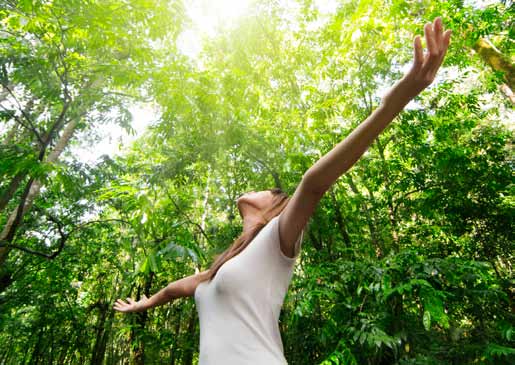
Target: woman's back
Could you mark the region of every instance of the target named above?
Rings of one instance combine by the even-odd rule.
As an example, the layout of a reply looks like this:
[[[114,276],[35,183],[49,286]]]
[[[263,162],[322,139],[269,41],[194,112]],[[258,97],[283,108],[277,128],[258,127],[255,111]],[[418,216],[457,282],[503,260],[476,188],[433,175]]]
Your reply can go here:
[[[291,258],[284,255],[280,249],[278,226],[280,216],[276,216],[266,225],[242,252],[222,265],[211,282],[204,281],[198,285],[194,295],[200,322],[200,365],[228,364],[277,365],[287,363],[283,353],[283,346],[278,325],[279,315],[292,275],[294,265],[300,251],[302,233],[296,243],[295,257]]]

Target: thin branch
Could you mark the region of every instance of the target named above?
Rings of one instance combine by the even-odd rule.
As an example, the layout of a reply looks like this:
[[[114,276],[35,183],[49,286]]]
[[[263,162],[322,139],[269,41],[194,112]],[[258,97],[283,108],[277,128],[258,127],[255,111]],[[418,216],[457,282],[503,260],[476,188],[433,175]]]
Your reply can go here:
[[[14,244],[5,245],[0,243],[0,247],[6,247],[10,249],[17,249],[24,252],[31,254],[49,259],[53,259],[61,252],[63,247],[66,240],[61,238],[61,241],[59,249],[55,252],[51,254],[48,254],[37,251],[21,246]]]
[[[416,192],[422,191],[430,188],[438,186],[438,184],[430,184],[407,192],[401,196],[397,199],[395,200],[399,202],[396,205],[394,202],[393,212],[395,215],[399,206],[403,203],[405,198],[410,195]]]
[[[82,229],[84,226],[94,224],[100,224],[110,222],[117,222],[124,223],[128,225],[132,226],[132,223],[126,220],[113,218],[113,219],[100,220],[96,220],[85,222],[74,227],[70,233],[76,230]]]
[[[38,256],[48,259],[53,259],[62,252],[65,244],[69,237],[75,232],[83,228],[84,226],[93,224],[110,222],[111,221],[115,221],[125,223],[131,226],[131,223],[127,221],[120,219],[116,219],[98,220],[86,222],[82,224],[75,226],[69,233],[65,233],[63,229],[64,227],[63,223],[47,212],[46,214],[49,219],[57,225],[60,236],[61,236],[57,250],[50,254],[41,252],[25,247],[15,244],[10,244],[0,243],[0,247],[6,247],[9,249],[17,249],[24,252]]]
[[[192,220],[187,213],[183,212],[179,207],[178,205],[173,199],[168,191],[168,190],[165,189],[165,191],[168,197],[175,207],[181,214],[185,216],[189,223],[192,224],[197,227],[208,243],[210,242],[210,240],[202,227],[197,223]]]
[[[57,53],[64,69],[64,71],[61,75],[58,71],[57,67],[54,67],[54,70],[61,82],[64,87],[65,102],[72,100],[72,99],[69,93],[67,76],[69,72],[66,61],[65,63],[64,57],[66,53],[67,48],[64,43],[64,36],[65,30],[62,25],[60,21],[60,17],[55,14],[52,8],[50,8],[50,11],[54,17],[59,27],[60,31],[60,44],[63,49],[62,53],[60,48],[56,46]]]
[[[1,85],[2,83],[3,88],[7,90],[8,92],[13,98],[18,106],[19,109],[22,114],[30,125],[30,129],[25,125],[13,114],[12,115],[22,126],[32,131],[33,132],[40,143],[43,144],[43,141],[40,135],[29,116],[27,115],[19,102],[17,98],[8,86],[8,85],[2,82]],[[11,111],[2,106],[3,109],[9,112]]]
[[[0,107],[8,113],[9,113],[9,116],[15,120],[19,124],[26,129],[30,130],[36,134],[37,136],[37,133],[29,127],[25,125],[23,121],[19,118],[9,109],[0,104]]]
[[[108,95],[112,95],[121,96],[134,99],[134,100],[144,102],[150,102],[154,99],[150,98],[144,98],[138,95],[132,95],[120,92],[110,91],[108,92],[104,92],[101,94],[108,96]]]
[[[272,176],[274,180],[276,187],[282,189],[282,186],[279,175],[276,171],[271,168],[269,164],[266,163],[266,162],[252,154],[252,153],[247,151],[243,151],[243,153],[263,166]]]

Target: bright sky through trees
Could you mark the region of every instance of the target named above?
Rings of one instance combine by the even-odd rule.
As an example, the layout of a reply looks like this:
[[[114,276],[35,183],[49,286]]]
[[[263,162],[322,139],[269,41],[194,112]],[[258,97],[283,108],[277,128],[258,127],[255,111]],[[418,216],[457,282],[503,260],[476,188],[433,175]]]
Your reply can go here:
[[[252,0],[192,0],[185,3],[186,11],[190,21],[182,32],[178,39],[178,49],[194,61],[196,60],[201,50],[203,40],[213,37],[225,27],[229,27],[241,17],[249,12],[256,2]],[[115,125],[107,125],[105,129],[99,132],[101,140],[96,146],[92,147],[81,145],[72,147],[71,152],[78,155],[81,161],[92,163],[102,155],[113,155],[121,152],[124,146],[128,145],[142,134],[150,122],[157,119],[155,112],[150,105],[136,104],[130,109],[133,116],[133,122],[134,134],[130,134]],[[333,13],[338,5],[338,0],[315,0],[314,4],[322,16],[313,26],[317,26],[323,20],[325,15]],[[491,0],[467,0],[468,5],[481,8],[495,2]],[[293,12],[297,10],[298,3],[289,0],[278,1],[279,6],[287,8]],[[385,85],[377,91],[377,95],[382,95],[390,85]],[[408,63],[403,69],[404,72],[409,67]],[[437,84],[443,75],[438,75]],[[408,109],[414,106],[411,102]],[[357,33],[353,32],[353,39]],[[451,74],[447,76],[455,76]]]
[[[178,41],[178,49],[194,61],[198,56],[202,47],[202,40],[215,36],[221,28],[231,26],[238,18],[247,13],[256,1],[248,0],[194,0],[185,2],[186,11],[190,21],[180,35]],[[76,144],[70,148],[71,154],[78,156],[82,162],[93,163],[102,155],[112,155],[122,153],[123,147],[127,146],[144,132],[149,123],[157,119],[154,109],[150,105],[136,104],[130,110],[133,116],[133,122],[134,134],[129,134],[118,126],[110,124],[98,132],[101,140],[93,147],[80,143]],[[338,2],[335,0],[315,0],[314,3],[321,15],[334,13]],[[293,12],[297,7],[297,3],[289,0],[282,0],[278,2],[282,7],[290,8]]]
[[[180,51],[194,60],[198,55],[202,47],[201,42],[204,37],[211,37],[215,35],[220,25],[227,25],[234,21],[248,9],[252,0],[196,0],[185,2],[187,14],[191,21],[179,37],[178,46]],[[83,162],[93,163],[102,155],[112,155],[122,152],[121,147],[126,146],[142,134],[150,122],[158,118],[151,106],[140,104],[130,109],[133,116],[133,126],[136,134],[130,134],[115,125],[108,125],[104,130],[99,131],[102,140],[93,147],[81,146],[72,148],[71,154],[77,154]],[[324,0],[320,2],[329,2]]]
[[[155,120],[157,115],[151,105],[138,103],[129,109],[133,117],[133,121],[131,125],[134,133],[127,132],[119,126],[112,123],[106,124],[105,128],[97,131],[100,140],[93,145],[87,143],[82,143],[80,138],[77,139],[78,143],[70,147],[70,154],[77,156],[81,162],[92,164],[96,162],[100,156],[105,155],[111,156],[122,153],[125,147],[129,146],[131,142],[142,135],[150,123]],[[92,132],[86,132],[89,134]]]

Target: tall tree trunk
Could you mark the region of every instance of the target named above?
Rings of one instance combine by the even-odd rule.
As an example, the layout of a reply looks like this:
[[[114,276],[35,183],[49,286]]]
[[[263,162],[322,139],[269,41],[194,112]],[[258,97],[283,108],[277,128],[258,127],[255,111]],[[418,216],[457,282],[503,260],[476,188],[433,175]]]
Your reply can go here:
[[[20,186],[24,179],[28,174],[27,170],[22,170],[17,173],[11,180],[8,185],[1,194],[0,199],[0,214],[3,213],[7,205],[14,195]],[[6,145],[11,143],[17,143],[17,139],[13,141],[15,135],[19,128],[17,123],[15,124],[9,133],[9,134],[2,144]],[[33,140],[35,136],[31,136],[31,132],[29,129],[23,128],[20,134],[19,139],[23,140],[28,138]]]
[[[187,332],[190,336],[194,334],[195,330],[195,327],[197,319],[197,314],[195,306],[191,306],[191,315],[189,319],[188,328]],[[196,349],[190,342],[190,346],[187,347],[185,351],[184,359],[183,364],[186,365],[192,365],[193,363],[193,355],[196,350]]]
[[[0,246],[0,294],[11,284],[13,280],[12,275],[12,269],[5,265],[10,249],[8,245],[13,241],[15,234],[16,228],[21,220],[21,207],[24,203],[26,199],[34,179],[30,178],[26,185],[21,198],[20,204],[16,207],[13,221],[9,229],[4,232],[0,236],[0,242],[3,246]]]
[[[175,318],[175,340],[170,349],[170,365],[175,365],[176,359],[177,346],[178,340],[180,337],[181,324],[183,309],[182,311],[182,307],[178,307],[178,318]]]
[[[143,312],[137,313],[136,318],[136,327],[131,328],[130,341],[131,339],[131,363],[134,365],[144,365],[144,352],[145,348],[143,340],[141,334],[144,330],[148,316],[148,310]],[[137,300],[140,300],[142,292],[148,297],[151,297],[150,291],[155,274],[151,271],[143,284],[143,288],[138,284]],[[136,343],[136,346],[132,346],[133,343]]]
[[[5,208],[14,195],[24,179],[28,174],[28,170],[22,170],[17,173],[12,179],[9,183],[7,187],[0,197],[0,214],[2,214]],[[16,133],[19,129],[19,125],[15,124],[6,137],[6,138],[2,143],[5,145],[18,142],[13,140],[16,135]],[[20,139],[29,139],[33,141],[37,142],[36,136],[34,135],[30,129],[23,128],[21,134]],[[28,104],[32,109],[33,99],[32,99]],[[30,113],[30,109],[26,108],[25,113]]]
[[[19,172],[10,180],[9,184],[5,190],[0,197],[0,213],[1,215],[7,205],[14,195],[23,180],[27,174],[26,172]]]
[[[40,321],[40,326],[37,337],[37,341],[34,346],[33,350],[29,359],[29,363],[32,364],[36,365],[39,363],[41,343],[42,341],[44,324]]]
[[[42,185],[40,181],[31,179],[27,184],[27,188],[29,189],[28,193],[23,202],[23,209],[20,215],[19,212],[19,206],[11,213],[0,235],[0,242],[7,240],[10,244],[9,237],[14,237],[13,231],[17,230],[17,225],[32,206],[35,199],[39,193]],[[67,124],[62,134],[53,150],[50,152],[45,161],[48,163],[55,163],[69,142],[78,123],[77,118]],[[9,251],[8,247],[0,247],[0,267],[3,267],[7,258]]]
[[[91,365],[102,365],[104,358],[106,349],[108,333],[108,327],[110,327],[112,315],[115,311],[112,311],[107,303],[101,302],[98,307],[99,311],[99,314],[97,322],[96,331],[95,342],[93,347],[91,361]]]
[[[50,152],[45,161],[47,163],[51,164],[56,162],[69,142],[72,137],[76,127],[78,123],[78,120],[75,120],[68,123],[65,128],[54,149]],[[35,180],[30,190],[28,195],[23,209],[22,216],[26,214],[30,209],[36,197],[38,196],[42,186],[42,184],[39,180]],[[6,225],[6,227],[9,223],[9,220]]]

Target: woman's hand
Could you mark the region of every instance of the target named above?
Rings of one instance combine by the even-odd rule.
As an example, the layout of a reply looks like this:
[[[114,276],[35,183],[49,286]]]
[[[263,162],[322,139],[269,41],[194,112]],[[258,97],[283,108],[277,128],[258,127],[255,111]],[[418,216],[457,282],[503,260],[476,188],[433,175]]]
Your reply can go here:
[[[434,22],[425,24],[424,29],[425,39],[426,37],[427,52],[424,54],[421,43],[420,35],[414,38],[414,61],[412,66],[408,73],[391,89],[383,99],[383,103],[393,103],[400,102],[406,104],[426,88],[434,81],[435,76],[443,61],[450,42],[451,30],[446,30],[444,33],[441,17],[437,17]]]
[[[112,308],[118,311],[127,313],[132,312],[140,312],[146,310],[145,303],[149,300],[144,294],[143,297],[138,301],[137,302],[130,298],[126,298],[127,302],[122,301],[124,300],[118,299]]]
[[[289,222],[305,222],[322,196],[342,174],[351,168],[384,129],[403,109],[412,99],[433,82],[437,71],[442,63],[450,41],[451,30],[443,31],[441,18],[437,17],[434,22],[426,24],[424,28],[428,48],[428,52],[424,55],[419,35],[414,40],[414,62],[409,72],[399,81],[392,88],[382,100],[382,105],[371,113],[366,119],[329,152],[321,158],[310,168],[304,173],[302,182],[296,190],[283,214],[283,218],[287,213]]]

